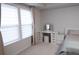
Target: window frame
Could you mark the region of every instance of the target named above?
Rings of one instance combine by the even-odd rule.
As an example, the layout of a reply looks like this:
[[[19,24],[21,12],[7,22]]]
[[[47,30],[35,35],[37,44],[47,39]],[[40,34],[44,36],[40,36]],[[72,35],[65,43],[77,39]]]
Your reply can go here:
[[[31,11],[31,9],[30,8],[20,7],[16,5],[12,4],[6,4],[4,5],[9,5],[15,7],[16,7],[18,12],[17,11],[18,17],[18,33],[19,39],[14,39],[14,40],[7,43],[4,43],[4,46],[6,46],[16,42],[22,40],[23,38],[22,37],[22,29],[21,25],[22,27],[21,20],[21,14],[20,10],[22,9],[27,10],[29,9]],[[33,24],[33,20],[32,18],[32,22]],[[25,38],[24,39],[29,38],[27,37]],[[33,35],[29,36],[30,37]],[[1,5],[1,7],[2,7],[2,6]],[[33,12],[31,12],[31,13],[32,13]],[[12,27],[12,26],[11,25],[11,27]],[[1,26],[1,28],[2,28],[2,27]],[[7,27],[6,26],[6,28],[7,28]]]
[[[20,22],[21,26],[20,24],[21,30],[21,38],[24,39],[28,38],[29,37],[23,38],[22,35],[22,26],[31,25],[32,25],[32,30],[33,33],[33,25],[32,24],[33,24],[33,18],[31,10],[26,10],[28,9],[22,8],[19,9],[20,16],[20,20],[21,24]],[[21,10],[23,10],[21,9],[29,11],[30,13],[31,11],[32,22],[31,24],[26,24],[22,24],[21,14]],[[32,35],[31,33],[30,38]]]

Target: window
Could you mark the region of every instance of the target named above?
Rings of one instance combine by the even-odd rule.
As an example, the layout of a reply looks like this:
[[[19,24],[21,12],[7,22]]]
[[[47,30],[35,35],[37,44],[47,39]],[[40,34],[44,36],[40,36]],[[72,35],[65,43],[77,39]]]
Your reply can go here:
[[[3,39],[4,46],[5,45],[10,44],[8,43],[14,41],[18,40],[19,36],[18,35],[18,13],[17,8],[14,7],[9,5],[2,4],[1,7],[1,31]]]
[[[32,16],[31,11],[23,9],[20,9],[21,15],[21,21],[22,33],[22,38],[24,38],[28,37],[32,35]]]
[[[6,4],[1,4],[1,31],[4,45],[5,46],[20,40],[31,36],[32,34],[32,16],[31,11],[26,9],[18,8],[17,7]],[[18,18],[19,16],[21,19],[21,20]],[[19,36],[22,35],[22,38]],[[19,12],[20,9],[21,12]],[[21,22],[21,23],[18,22],[22,21]],[[20,14],[22,15],[17,15]],[[19,28],[20,27],[22,28]],[[20,30],[21,30],[21,31],[20,32]]]

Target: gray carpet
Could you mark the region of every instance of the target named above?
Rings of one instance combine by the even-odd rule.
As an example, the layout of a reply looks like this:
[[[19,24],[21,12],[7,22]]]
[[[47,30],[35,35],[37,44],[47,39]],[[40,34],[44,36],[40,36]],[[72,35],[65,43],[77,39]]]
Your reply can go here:
[[[27,49],[26,49],[19,54],[21,55],[55,55],[56,52],[58,48],[58,45],[51,43],[41,43],[30,47]]]

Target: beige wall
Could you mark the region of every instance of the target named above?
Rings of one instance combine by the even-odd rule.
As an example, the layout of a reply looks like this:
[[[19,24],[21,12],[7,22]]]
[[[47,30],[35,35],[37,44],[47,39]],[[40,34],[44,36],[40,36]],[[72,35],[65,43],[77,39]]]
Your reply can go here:
[[[0,31],[0,54],[3,54],[4,50],[3,52],[3,45],[1,33]],[[1,26],[1,3],[0,5],[0,28]]]
[[[41,18],[42,28],[44,24],[49,23],[54,25],[54,30],[56,31],[63,32],[64,30],[64,28],[79,28],[79,6],[75,6],[71,7],[63,8],[58,9],[54,9],[42,10],[41,13]]]
[[[38,36],[39,34],[37,33],[41,30],[40,25],[40,10],[39,9],[35,9],[35,36],[36,42],[37,44],[39,40]]]
[[[5,46],[4,49],[5,54],[11,55],[18,54],[25,49],[31,46],[31,38],[29,36],[29,38],[22,40],[19,41],[9,45]]]
[[[3,44],[2,40],[1,31],[0,33],[0,55],[4,54]]]

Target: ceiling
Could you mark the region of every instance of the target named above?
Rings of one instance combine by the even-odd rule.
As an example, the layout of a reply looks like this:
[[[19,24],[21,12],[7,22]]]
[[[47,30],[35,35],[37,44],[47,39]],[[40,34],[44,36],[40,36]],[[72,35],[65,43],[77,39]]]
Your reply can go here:
[[[65,7],[78,6],[79,4],[79,3],[25,3],[25,5],[35,6],[37,8],[43,10],[43,9],[56,8],[61,8]]]

